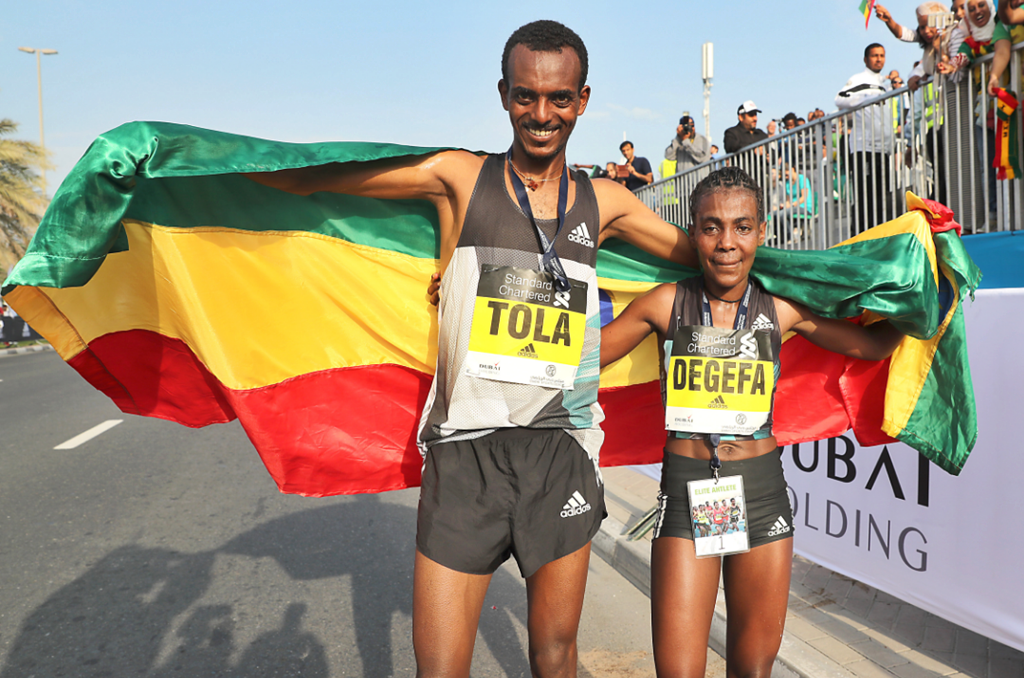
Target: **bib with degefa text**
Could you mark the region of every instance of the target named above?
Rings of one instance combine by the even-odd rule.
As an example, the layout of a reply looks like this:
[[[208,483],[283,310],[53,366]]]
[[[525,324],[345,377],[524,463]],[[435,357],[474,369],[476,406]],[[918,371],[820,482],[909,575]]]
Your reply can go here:
[[[751,435],[766,423],[770,414],[775,374],[769,333],[760,330],[740,329],[729,330],[707,326],[685,326],[679,328],[673,338],[666,379],[666,429],[681,432],[736,435]]]
[[[571,390],[581,358],[586,324],[587,283],[569,279],[569,289],[563,293],[556,289],[552,275],[543,271],[505,266],[483,265],[481,269],[464,372],[470,376],[508,382]]]

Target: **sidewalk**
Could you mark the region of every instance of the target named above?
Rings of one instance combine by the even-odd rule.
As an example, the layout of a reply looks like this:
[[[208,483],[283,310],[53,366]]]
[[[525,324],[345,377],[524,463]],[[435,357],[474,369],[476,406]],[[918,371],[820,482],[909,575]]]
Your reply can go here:
[[[14,355],[49,350],[53,350],[51,345],[47,344],[37,344],[35,345],[27,346],[16,348],[0,348],[0,357],[4,357]]]
[[[772,676],[779,678],[799,677],[806,678],[935,678],[948,676],[956,678],[1024,678],[1024,653],[951,623],[878,590],[795,556],[785,634]],[[649,534],[636,541],[628,541],[624,533],[655,505],[659,482],[628,467],[603,468],[608,516],[593,543],[593,550],[649,597],[651,540]],[[709,644],[715,652],[725,656],[725,600],[720,588]]]

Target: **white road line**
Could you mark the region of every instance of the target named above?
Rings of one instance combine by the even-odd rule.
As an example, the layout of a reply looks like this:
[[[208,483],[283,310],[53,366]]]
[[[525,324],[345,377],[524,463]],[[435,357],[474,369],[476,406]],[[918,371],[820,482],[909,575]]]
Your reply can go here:
[[[106,431],[123,422],[123,420],[108,420],[76,436],[53,448],[55,450],[62,450],[73,449],[90,440],[98,436]]]

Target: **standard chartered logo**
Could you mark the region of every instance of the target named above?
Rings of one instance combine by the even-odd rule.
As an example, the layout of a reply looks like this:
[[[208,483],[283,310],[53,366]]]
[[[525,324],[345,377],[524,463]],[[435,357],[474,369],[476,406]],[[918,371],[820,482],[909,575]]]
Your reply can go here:
[[[571,241],[589,248],[593,248],[594,244],[586,224],[582,222],[569,234],[568,239]]]

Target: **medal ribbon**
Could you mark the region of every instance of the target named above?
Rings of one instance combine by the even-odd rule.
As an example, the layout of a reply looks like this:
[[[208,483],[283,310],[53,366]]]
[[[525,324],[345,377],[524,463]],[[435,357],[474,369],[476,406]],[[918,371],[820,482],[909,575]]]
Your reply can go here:
[[[540,241],[542,252],[542,266],[544,271],[552,275],[556,289],[561,292],[567,292],[570,288],[569,281],[554,247],[554,241],[560,233],[564,224],[568,194],[568,170],[565,166],[560,177],[557,211],[558,226],[554,237],[550,241],[537,224],[532,211],[525,186],[512,166],[512,147],[507,152],[507,161],[510,167],[511,179],[518,203],[534,227]]]
[[[748,283],[737,311],[733,329],[737,330],[743,328],[746,324],[752,287],[748,278]],[[718,453],[718,449],[721,439],[721,434],[707,434],[710,443],[712,448],[710,464],[714,479],[718,482],[721,463]],[[703,325],[713,327],[713,320],[709,300],[702,286],[702,305]]]

